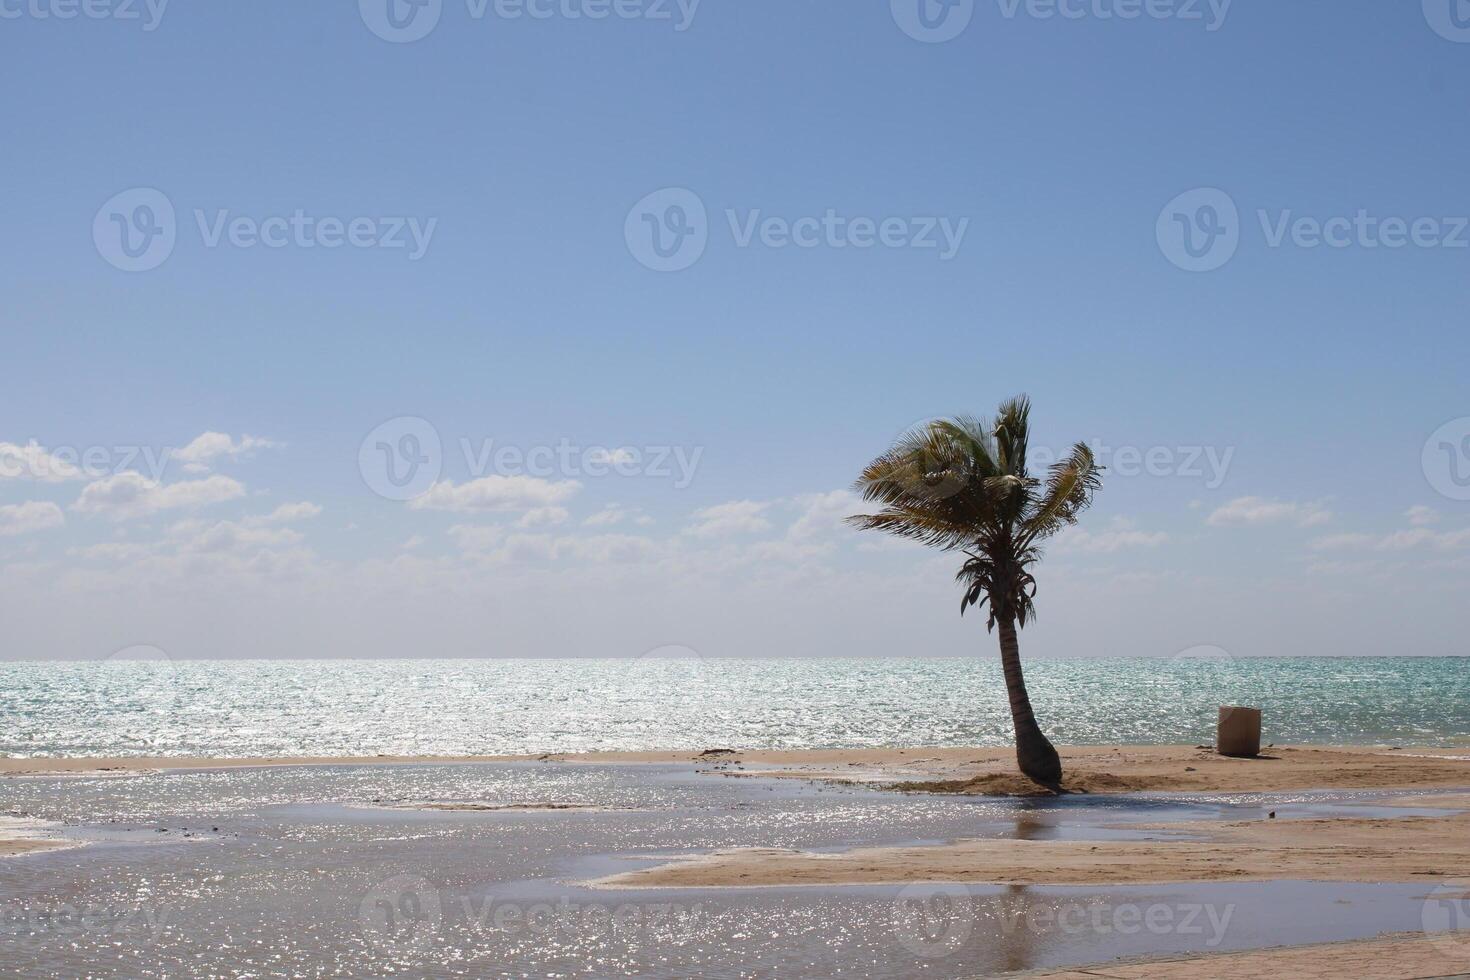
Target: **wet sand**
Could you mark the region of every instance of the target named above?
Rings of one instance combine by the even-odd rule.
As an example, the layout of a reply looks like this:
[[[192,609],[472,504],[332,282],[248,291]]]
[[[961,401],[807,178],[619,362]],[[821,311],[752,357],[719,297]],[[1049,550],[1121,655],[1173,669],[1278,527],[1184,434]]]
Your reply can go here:
[[[1385,819],[1260,820],[1234,823],[1132,824],[1129,829],[1162,831],[1177,839],[1127,842],[968,840],[918,847],[876,847],[834,854],[765,849],[747,849],[703,855],[602,879],[599,886],[621,888],[863,884],[944,881],[1023,885],[1151,884],[1193,881],[1305,880],[1359,882],[1407,882],[1470,874],[1470,813],[1449,813],[1444,817]],[[1278,748],[1257,759],[1228,759],[1203,749],[1103,747],[1065,750],[1066,786],[1077,794],[1137,791],[1254,792],[1348,788],[1377,789],[1470,785],[1470,760],[1451,750]],[[1032,795],[1052,792],[1014,773],[992,771],[994,759],[964,760],[927,755],[913,762],[911,771],[934,772],[935,777],[898,782],[906,790],[974,795]],[[1399,799],[1398,804],[1470,810],[1470,794],[1441,794]],[[785,769],[780,775],[814,774]]]
[[[883,784],[923,791],[987,795],[1045,795],[1052,792],[1015,772],[1014,755],[1010,749],[936,748],[797,750],[736,750],[716,748],[698,752],[683,751],[440,757],[418,756],[225,758],[152,757],[0,759],[0,775],[112,775],[180,769],[324,765],[385,765],[539,761],[576,764],[701,763],[730,775],[761,775]],[[1061,748],[1068,791],[1090,793],[1159,792],[1272,792],[1305,789],[1357,789],[1470,788],[1470,747],[1460,749],[1389,747],[1267,747],[1257,759],[1230,759],[1199,746],[1087,746]]]
[[[217,971],[269,963],[304,915],[319,923],[309,954],[339,971],[378,975],[404,956],[423,972],[474,975],[482,948],[537,974],[598,958],[631,973],[652,972],[678,950],[681,975],[716,962],[774,976],[793,963],[825,962],[895,978],[923,971],[949,978],[1046,967],[1107,976],[1265,975],[1273,962],[1221,956],[1200,963],[1180,958],[1209,951],[1352,939],[1414,928],[1431,897],[1455,903],[1470,892],[1470,815],[1469,765],[1457,751],[1283,748],[1258,761],[1206,758],[1194,747],[1067,749],[1076,782],[1101,790],[1059,798],[1006,799],[999,788],[1038,793],[1039,787],[996,783],[1012,762],[1005,750],[919,749],[846,752],[689,752],[520,757],[508,765],[457,765],[470,759],[258,759],[6,760],[0,789],[13,813],[38,817],[88,845],[71,854],[0,861],[0,877],[47,908],[84,901],[106,907],[119,880],[131,889],[208,873],[226,884],[196,895],[160,890],[146,910],[170,918],[156,942],[118,943],[114,936],[27,935],[74,975],[137,975],[142,966],[214,963]],[[695,935],[668,946],[662,933],[625,937],[575,930],[553,936],[498,930],[483,908],[564,899],[579,905],[640,908],[674,901],[710,913]],[[1114,909],[1207,907],[1235,912],[1223,947],[1198,936],[1005,927],[1011,912],[1042,915],[1097,904]],[[1288,952],[1290,975],[1343,975],[1340,947]],[[414,910],[435,941],[422,949],[393,945],[398,922],[373,919],[384,908]],[[906,931],[911,909],[959,940],[939,955]],[[939,882],[962,897],[946,920],[919,882]],[[1213,785],[1176,796],[1153,790],[1117,795],[1140,784],[1174,790],[1172,779]],[[261,901],[282,910],[265,933],[252,930]],[[199,843],[178,832],[206,826],[220,831]],[[905,794],[890,787],[916,784],[953,790]],[[423,901],[379,903],[406,889]],[[780,937],[755,949],[744,939],[751,934]],[[1172,961],[1142,964],[1132,958],[1163,954]],[[148,779],[149,771],[204,770]]]
[[[1302,880],[1375,883],[1425,881],[1470,874],[1470,813],[1435,818],[1259,820],[1233,823],[1189,822],[1127,825],[1134,829],[1198,836],[1201,840],[1089,841],[970,840],[915,847],[872,847],[831,854],[772,849],[740,849],[687,858],[598,880],[602,887],[714,887],[883,884],[933,881],[1017,885],[1167,884],[1180,882]]]
[[[1291,879],[1378,882],[1470,874],[1470,814],[1437,818],[1296,820],[1204,825],[1176,824],[1152,828],[1198,838],[1134,842],[964,840],[938,845],[857,849],[838,854],[775,850],[738,850],[690,858],[601,880],[608,887],[680,887],[865,884],[939,880],[1009,884],[1127,884],[1196,881]],[[753,775],[859,783],[915,792],[972,795],[1043,795],[1053,793],[1014,772],[1010,750],[965,748],[753,751],[718,748],[697,752],[616,752],[570,755],[435,758],[406,756],[221,759],[159,757],[0,760],[0,775],[124,776],[172,769],[532,761],[553,764],[696,763],[725,776]],[[1274,792],[1310,789],[1429,789],[1470,787],[1470,754],[1464,750],[1381,747],[1270,747],[1255,759],[1226,758],[1200,746],[1097,746],[1064,748],[1065,790],[1075,793],[1172,792]],[[0,855],[57,846],[19,830],[0,835]],[[1442,795],[1424,801],[1434,807],[1453,803]],[[447,808],[482,806],[439,803]]]
[[[49,828],[41,822],[26,819],[0,815],[0,858],[11,857],[26,854],[77,846],[74,842],[54,839],[50,835]]]
[[[1470,970],[1470,938],[1409,934],[1368,941],[1337,943],[1118,964],[1104,964],[1077,970],[1027,974],[1048,980],[1095,980],[1099,978],[1127,978],[1134,980],[1191,980],[1202,976],[1225,980],[1277,980],[1282,976],[1326,980],[1351,977],[1367,980],[1405,980],[1463,975]]]

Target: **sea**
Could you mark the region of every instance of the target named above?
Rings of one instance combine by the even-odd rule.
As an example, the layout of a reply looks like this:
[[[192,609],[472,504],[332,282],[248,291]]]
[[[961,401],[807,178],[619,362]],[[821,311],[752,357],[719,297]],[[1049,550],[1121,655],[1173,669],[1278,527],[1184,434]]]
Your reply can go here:
[[[95,662],[0,662],[0,757],[170,755],[211,757],[536,754],[603,750],[1008,745],[1012,734],[999,662],[985,659],[709,659],[675,656],[638,659],[476,659],[182,661],[140,658]],[[1030,693],[1042,728],[1059,744],[1196,744],[1210,742],[1220,705],[1261,707],[1267,743],[1470,746],[1470,658],[1427,657],[1234,659],[1206,654],[1181,659],[1038,659],[1025,665]]]

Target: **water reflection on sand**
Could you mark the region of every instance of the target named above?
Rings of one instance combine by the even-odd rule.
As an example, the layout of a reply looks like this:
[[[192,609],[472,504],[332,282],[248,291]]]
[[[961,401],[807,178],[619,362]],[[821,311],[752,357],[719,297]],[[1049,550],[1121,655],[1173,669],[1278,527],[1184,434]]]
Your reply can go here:
[[[1020,800],[902,796],[863,788],[702,774],[694,766],[515,764],[359,766],[180,771],[134,777],[0,780],[5,810],[62,824],[65,836],[88,846],[0,861],[0,955],[6,976],[354,975],[789,976],[954,977],[1104,961],[1120,956],[1227,949],[1350,938],[1419,927],[1425,886],[1304,883],[1239,883],[1091,888],[945,884],[785,888],[604,890],[586,882],[672,857],[740,846],[821,850],[984,837],[1038,840],[1139,837],[1160,832],[1117,827],[1130,821],[1243,819],[1273,808],[1282,818],[1343,813],[1403,816],[1416,811],[1365,806],[1356,793],[1220,797],[1104,797]]]

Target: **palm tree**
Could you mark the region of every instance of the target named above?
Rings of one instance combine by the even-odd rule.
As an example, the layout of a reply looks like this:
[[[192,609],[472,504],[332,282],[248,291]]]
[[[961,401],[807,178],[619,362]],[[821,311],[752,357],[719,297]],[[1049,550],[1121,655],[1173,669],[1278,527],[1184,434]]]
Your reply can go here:
[[[1062,774],[1059,756],[1035,720],[1020,664],[1017,630],[1035,617],[1036,582],[1030,567],[1041,557],[1041,542],[1075,522],[1101,486],[1101,470],[1087,445],[1078,442],[1042,481],[1027,471],[1030,401],[1024,394],[1003,403],[993,424],[969,417],[935,421],[908,432],[864,470],[855,487],[865,499],[883,505],[879,513],[847,518],[856,527],[883,531],[947,550],[961,550],[968,556],[956,578],[965,588],[960,611],[989,603],[988,631],[997,631],[1020,771],[1037,782],[1057,787]]]

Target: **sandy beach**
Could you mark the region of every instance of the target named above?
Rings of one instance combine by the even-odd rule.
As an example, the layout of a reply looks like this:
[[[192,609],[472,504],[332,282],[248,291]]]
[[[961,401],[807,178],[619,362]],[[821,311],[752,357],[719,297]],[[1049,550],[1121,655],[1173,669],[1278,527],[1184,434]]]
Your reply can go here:
[[[213,769],[269,766],[390,765],[514,762],[589,764],[702,764],[723,773],[871,783],[916,791],[993,795],[1048,795],[1051,791],[1016,774],[1013,751],[1001,748],[922,748],[782,750],[749,750],[715,747],[699,751],[596,752],[560,754],[465,756],[288,756],[241,758],[162,756],[46,758],[0,758],[0,776],[115,775],[182,769]],[[1394,789],[1470,787],[1470,749],[1381,746],[1269,746],[1255,759],[1224,758],[1205,746],[1103,746],[1062,747],[1061,754],[1066,770],[1064,789],[1075,793],[1168,792],[1271,792],[1304,789]]]
[[[0,858],[16,856],[77,846],[75,843],[56,839],[52,828],[42,822],[29,819],[0,815]]]
[[[599,874],[575,876],[561,885],[615,901],[658,901],[641,895],[704,894],[716,901],[805,889],[926,887],[939,882],[983,896],[989,888],[1091,888],[1112,895],[1139,888],[1275,887],[1290,882],[1385,888],[1410,886],[1410,901],[1470,901],[1470,750],[1381,746],[1271,746],[1255,759],[1223,758],[1204,746],[1064,747],[1064,799],[1016,774],[1010,750],[966,748],[750,751],[721,746],[693,751],[435,757],[429,756],[207,758],[151,757],[0,759],[0,790],[91,785],[90,793],[135,795],[133,780],[164,788],[149,775],[196,771],[189,779],[236,778],[310,781],[412,778],[413,795],[355,800],[318,789],[349,813],[405,814],[408,819],[618,821],[656,818],[658,807],[602,804],[568,795],[567,789],[594,775],[610,787],[640,785],[674,771],[698,785],[743,795],[769,785],[807,794],[858,792],[900,814],[946,800],[1007,807],[1006,831],[960,821],[933,841],[903,843],[905,834],[879,834],[867,843],[832,846],[824,835],[815,846],[671,847],[640,856],[637,868],[616,861]],[[1109,963],[1045,975],[1140,977],[1339,975],[1350,966],[1389,979],[1470,971],[1470,943],[1423,935],[1311,945],[1312,936],[1287,933],[1284,948]],[[0,856],[17,869],[50,850],[79,845],[56,834],[57,824],[14,811],[0,821]],[[546,797],[512,799],[465,790],[488,763],[547,785]],[[1209,798],[1241,801],[1252,819],[1181,819],[1173,801]],[[1056,813],[1086,815],[1088,830],[1059,838]],[[1359,803],[1323,816],[1312,801],[1324,790],[1335,800]],[[131,832],[160,844],[174,835],[147,824]],[[1085,802],[1127,801],[1118,818]],[[1158,800],[1165,810],[1138,804]]]
[[[1293,880],[1364,882],[1402,882],[1450,877],[1470,872],[1470,814],[1457,813],[1441,817],[1362,820],[1348,819],[1118,825],[1200,838],[1175,841],[1084,841],[976,840],[916,847],[861,848],[838,854],[756,849],[744,849],[671,862],[658,867],[611,876],[598,883],[608,887],[730,887],[772,885],[824,885],[943,881],[1020,885],[1155,884],[1198,881]],[[1435,804],[1470,808],[1470,796]]]
[[[1470,963],[1470,952],[1419,934],[1406,934],[1365,941],[1323,944],[1196,957],[1154,959],[1143,962],[1098,965],[1083,969],[1027,974],[1040,980],[1093,980],[1115,978],[1122,980],[1184,980],[1207,976],[1215,980],[1274,980],[1283,976],[1327,980],[1350,976],[1364,980],[1401,980],[1405,978],[1435,978],[1460,976]]]
[[[609,877],[597,883],[606,887],[690,887],[881,883],[942,880],[1012,884],[1128,884],[1185,881],[1302,879],[1371,882],[1470,874],[1470,815],[1453,812],[1456,805],[1470,809],[1470,795],[1440,796],[1420,799],[1420,804],[1448,810],[1444,817],[1363,820],[1339,819],[1193,825],[1180,822],[1150,827],[1191,839],[1142,842],[1085,842],[976,840],[909,848],[877,848],[817,855],[794,851],[751,849],[712,854]],[[715,748],[697,752],[633,752],[436,758],[408,756],[208,759],[196,757],[0,759],[0,774],[12,777],[67,775],[124,777],[168,770],[298,766],[534,762],[550,765],[695,763],[712,775],[770,777],[855,783],[905,792],[1008,796],[1051,795],[1051,791],[1015,774],[1010,750],[959,748],[751,751]],[[1330,789],[1385,790],[1470,788],[1470,751],[1397,747],[1269,747],[1255,759],[1226,758],[1199,746],[1088,746],[1063,749],[1066,792],[1080,794],[1147,792],[1254,793]],[[14,829],[0,840],[0,854],[16,854],[57,845]]]

